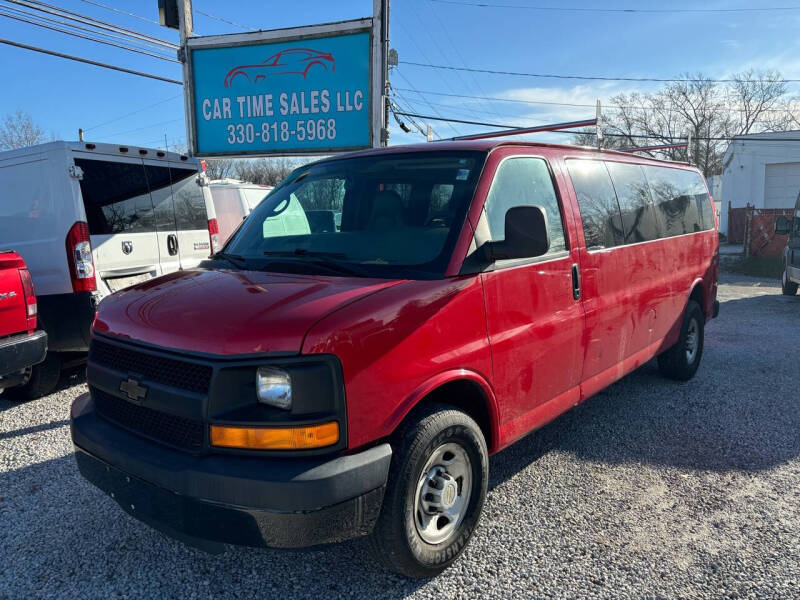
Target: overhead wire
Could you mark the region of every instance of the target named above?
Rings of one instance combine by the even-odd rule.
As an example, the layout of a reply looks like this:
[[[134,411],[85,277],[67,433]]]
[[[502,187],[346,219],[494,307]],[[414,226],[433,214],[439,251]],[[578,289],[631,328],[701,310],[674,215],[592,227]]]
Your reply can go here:
[[[154,44],[160,45],[175,50],[179,48],[178,44],[128,28],[114,24],[65,9],[37,0],[5,0],[3,1],[63,18],[75,21],[101,29],[124,35]]]
[[[0,43],[20,48],[62,58],[126,73],[140,76],[178,85],[183,85],[184,82],[153,74],[114,65],[50,50],[36,46],[26,44],[6,39],[0,38]]]
[[[101,3],[94,0],[81,0],[82,2],[114,12],[120,14],[130,17],[138,19],[144,22],[161,26],[160,22],[153,19],[150,19],[137,14],[126,11],[110,6]]]
[[[65,34],[75,37],[103,44],[132,52],[175,63],[180,63],[177,59],[143,49],[139,49],[123,44],[98,38],[66,29],[57,26],[35,21],[22,16],[8,13],[3,7],[0,7],[0,16],[15,20]]]
[[[613,13],[623,13],[627,14],[640,13],[714,13],[763,12],[796,11],[800,10],[800,6],[744,7],[720,8],[617,8],[591,7],[571,7],[491,3],[479,1],[455,0],[428,0],[436,3],[461,6],[483,8],[520,9],[536,11],[559,12]]]

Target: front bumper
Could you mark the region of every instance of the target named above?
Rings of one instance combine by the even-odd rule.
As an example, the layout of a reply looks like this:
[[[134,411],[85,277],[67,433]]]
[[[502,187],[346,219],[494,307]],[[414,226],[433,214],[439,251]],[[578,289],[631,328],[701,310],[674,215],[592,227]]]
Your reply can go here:
[[[83,394],[72,404],[71,429],[78,467],[86,479],[111,496],[129,514],[170,536],[208,551],[220,551],[223,544],[293,548],[340,541],[370,533],[380,512],[391,456],[391,446],[383,444],[359,453],[345,456],[304,458],[268,458],[228,455],[197,456],[170,449],[129,433],[99,417],[88,394]]]
[[[43,331],[35,331],[34,333],[11,336],[0,340],[0,378],[18,372],[44,361],[47,349],[47,334]]]

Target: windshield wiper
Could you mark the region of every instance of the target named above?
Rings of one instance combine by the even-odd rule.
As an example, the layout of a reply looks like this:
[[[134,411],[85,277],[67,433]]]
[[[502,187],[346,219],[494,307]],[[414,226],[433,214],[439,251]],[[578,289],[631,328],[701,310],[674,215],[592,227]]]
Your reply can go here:
[[[346,259],[347,255],[340,252],[312,251],[302,248],[298,248],[292,251],[264,251],[263,254],[267,256],[314,257],[341,259]]]
[[[237,267],[242,268],[246,267],[246,259],[241,255],[224,252],[217,252],[211,257],[215,260],[220,259],[225,260]]]
[[[332,273],[341,274],[354,275],[364,277],[372,276],[363,269],[348,262],[342,262],[334,259],[346,259],[347,255],[339,252],[311,251],[302,248],[298,248],[293,251],[266,251],[262,254],[268,256],[283,257],[300,259],[300,262],[314,266],[328,271]]]

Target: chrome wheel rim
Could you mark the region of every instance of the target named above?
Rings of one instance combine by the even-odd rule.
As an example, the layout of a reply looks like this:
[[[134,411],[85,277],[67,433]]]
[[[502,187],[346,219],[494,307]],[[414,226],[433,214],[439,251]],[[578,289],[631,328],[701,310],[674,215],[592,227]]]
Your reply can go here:
[[[455,443],[448,443],[440,446],[432,453],[422,470],[422,474],[417,486],[414,505],[416,529],[421,538],[429,544],[439,544],[450,538],[459,527],[467,511],[472,489],[472,472],[470,459],[463,447]]]
[[[699,343],[699,326],[695,318],[689,322],[686,333],[685,349],[687,362],[690,364],[693,363],[697,354]]]

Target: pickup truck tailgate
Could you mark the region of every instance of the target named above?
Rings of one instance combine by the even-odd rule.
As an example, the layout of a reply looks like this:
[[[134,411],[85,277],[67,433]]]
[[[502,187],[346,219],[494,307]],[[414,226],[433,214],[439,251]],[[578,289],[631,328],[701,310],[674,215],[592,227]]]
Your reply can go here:
[[[27,320],[25,300],[22,284],[19,273],[19,268],[24,267],[24,263],[17,254],[0,252],[0,338],[14,334],[27,331]]]

